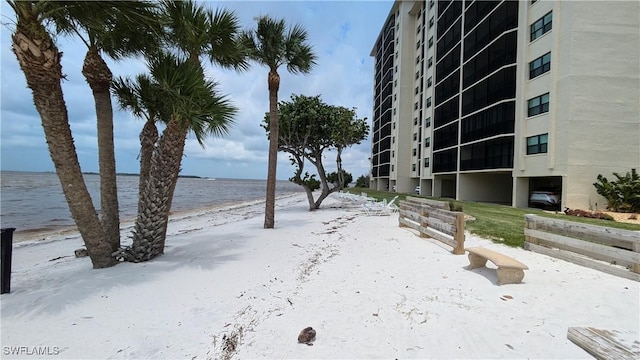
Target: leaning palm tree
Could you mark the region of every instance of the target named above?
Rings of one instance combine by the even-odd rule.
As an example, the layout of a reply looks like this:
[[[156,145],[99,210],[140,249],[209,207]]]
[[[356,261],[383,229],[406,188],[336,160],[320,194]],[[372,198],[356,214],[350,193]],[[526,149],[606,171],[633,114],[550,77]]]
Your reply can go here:
[[[136,262],[147,261],[163,253],[169,212],[174,189],[177,182],[183,153],[188,133],[192,132],[199,143],[203,146],[205,137],[211,135],[220,135],[228,133],[236,109],[222,96],[218,95],[215,89],[216,83],[206,80],[201,67],[188,60],[168,54],[159,54],[149,61],[151,76],[150,88],[155,93],[151,99],[162,99],[161,105],[153,100],[148,104],[144,104],[145,100],[141,98],[136,99],[141,108],[147,108],[147,122],[155,118],[161,119],[166,125],[152,152],[148,178],[141,193],[139,210],[132,235],[132,246],[122,253],[125,260]],[[121,99],[121,104],[126,104],[130,100]],[[135,90],[129,94],[137,94]],[[150,114],[149,108],[155,113]]]
[[[240,33],[240,28],[238,19],[234,12],[224,9],[218,9],[214,12],[207,8],[202,4],[198,4],[191,1],[182,1],[164,0],[161,4],[161,11],[165,28],[165,43],[178,54],[185,57],[194,65],[202,67],[202,61],[207,60],[211,63],[228,69],[243,70],[248,67],[246,55],[238,40]],[[170,209],[176,183],[171,190],[169,206]],[[162,238],[166,238],[166,229]]]
[[[116,261],[112,256],[112,249],[106,238],[82,175],[68,119],[68,114],[61,86],[62,73],[61,58],[62,54],[58,49],[50,33],[44,25],[59,9],[53,1],[8,1],[16,16],[15,30],[12,36],[12,47],[22,71],[25,75],[28,87],[32,90],[34,103],[40,116],[48,148],[73,218],[85,243],[94,268],[103,268],[115,265]]]
[[[242,42],[248,52],[250,59],[268,67],[269,113],[270,118],[269,125],[269,149],[265,215],[264,228],[274,228],[275,206],[275,194],[278,142],[278,94],[280,83],[280,77],[277,69],[282,65],[286,65],[288,71],[294,74],[301,73],[309,73],[315,64],[316,57],[311,46],[307,44],[307,32],[299,25],[295,25],[287,31],[284,20],[276,20],[266,16],[257,17],[257,29],[243,32]]]
[[[120,247],[120,225],[117,193],[115,153],[113,131],[113,112],[110,94],[110,88],[113,78],[112,72],[103,58],[102,53],[116,60],[153,51],[158,48],[161,34],[161,28],[155,4],[144,1],[66,1],[56,3],[62,10],[53,19],[59,32],[77,37],[88,47],[82,72],[93,93],[95,103],[97,122],[98,158],[100,177],[101,222],[108,242],[115,253]]]
[[[154,149],[159,136],[156,122],[160,121],[159,116],[163,102],[160,97],[160,91],[156,88],[157,84],[147,74],[140,74],[134,80],[119,77],[112,83],[112,89],[118,100],[120,107],[125,110],[130,110],[135,116],[146,120],[142,130],[139,136],[141,148],[139,156],[140,162],[140,167],[138,191],[139,194],[138,199],[142,198],[149,178],[149,174],[151,167],[151,161]],[[138,201],[138,214],[142,211],[144,203]]]

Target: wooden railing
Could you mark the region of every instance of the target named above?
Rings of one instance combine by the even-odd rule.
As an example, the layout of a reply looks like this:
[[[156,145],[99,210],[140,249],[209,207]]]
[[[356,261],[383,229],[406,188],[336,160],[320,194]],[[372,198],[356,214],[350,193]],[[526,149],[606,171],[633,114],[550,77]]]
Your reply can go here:
[[[526,239],[525,249],[544,254],[625,278],[640,281],[640,232],[553,219],[527,214],[525,216],[526,226],[524,231]]]
[[[459,255],[465,255],[464,244],[464,213],[449,211],[449,203],[445,202],[421,198],[411,197],[406,197],[406,200],[400,201],[399,218],[399,227],[409,227],[418,231],[421,237],[428,237],[433,238],[446,244],[453,247],[453,253]]]

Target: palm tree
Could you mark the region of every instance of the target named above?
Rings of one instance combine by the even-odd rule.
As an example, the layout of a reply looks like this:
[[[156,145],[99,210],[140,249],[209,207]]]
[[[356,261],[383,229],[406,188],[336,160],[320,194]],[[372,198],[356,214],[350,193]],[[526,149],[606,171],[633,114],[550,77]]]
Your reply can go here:
[[[139,137],[141,146],[140,155],[140,165],[138,199],[142,198],[148,181],[151,165],[151,160],[154,148],[159,136],[156,121],[162,120],[158,118],[162,104],[162,99],[158,98],[160,92],[155,87],[156,85],[150,77],[142,73],[133,81],[129,79],[117,78],[112,85],[112,89],[117,98],[121,108],[126,110],[130,110],[135,116],[146,120]],[[138,214],[142,211],[144,205],[140,200],[138,203]]]
[[[217,84],[205,79],[202,68],[191,61],[168,54],[158,54],[148,62],[152,78],[138,77],[136,82],[116,81],[116,93],[126,95],[119,98],[121,105],[131,109],[139,115],[144,113],[148,123],[160,118],[167,124],[153,150],[149,167],[148,180],[144,183],[139,200],[139,211],[132,235],[133,241],[132,246],[122,255],[126,260],[134,262],[147,261],[163,253],[171,199],[179,174],[183,151],[188,133],[192,132],[202,146],[205,136],[227,134],[232,123],[232,117],[236,111],[223,96],[217,95],[215,88]],[[152,95],[145,98],[139,96],[145,86]],[[133,83],[133,88],[126,89]],[[162,99],[162,103],[155,100]]]
[[[201,4],[197,4],[192,1],[181,1],[163,0],[162,6],[163,21],[166,25],[166,35],[164,39],[169,46],[180,54],[187,57],[188,61],[202,68],[201,57],[205,56],[208,61],[224,68],[232,68],[238,70],[245,70],[248,66],[244,50],[240,47],[238,39],[240,32],[239,22],[234,12],[223,9],[218,9],[213,12]],[[168,209],[170,209],[176,182],[170,192]],[[166,227],[162,238],[166,238]]]
[[[68,120],[68,114],[61,86],[62,73],[61,58],[62,54],[58,49],[44,23],[60,9],[55,2],[43,1],[8,1],[16,16],[16,27],[12,37],[12,47],[22,71],[25,75],[28,87],[32,90],[34,103],[40,116],[48,148],[73,218],[85,243],[94,268],[103,268],[115,265],[117,261],[111,256],[112,249],[106,238],[82,175],[75,148]]]
[[[265,216],[264,228],[274,228],[276,171],[277,165],[278,137],[278,94],[280,83],[280,77],[277,69],[282,65],[286,65],[288,71],[293,74],[302,73],[309,73],[315,64],[316,56],[307,41],[307,33],[301,26],[295,25],[287,30],[284,20],[276,20],[266,16],[257,17],[257,29],[243,32],[242,41],[248,52],[249,58],[269,68],[268,78],[269,102],[269,148]]]
[[[113,132],[113,112],[110,93],[110,88],[113,78],[112,73],[102,57],[103,53],[115,60],[152,51],[157,48],[160,38],[161,28],[155,5],[151,3],[142,1],[76,1],[56,3],[64,10],[53,18],[59,31],[63,33],[78,36],[87,47],[87,51],[82,72],[93,93],[97,118],[98,159],[100,171],[101,223],[113,253],[120,248],[120,225],[117,192],[115,154]]]

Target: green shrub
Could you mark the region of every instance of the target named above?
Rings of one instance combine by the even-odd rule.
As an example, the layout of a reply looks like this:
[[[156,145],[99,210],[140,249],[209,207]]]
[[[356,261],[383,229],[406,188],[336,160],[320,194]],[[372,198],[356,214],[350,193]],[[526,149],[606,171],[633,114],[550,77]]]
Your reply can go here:
[[[610,181],[605,177],[599,174],[597,178],[597,182],[593,184],[599,194],[605,198],[608,203],[607,208],[613,211],[620,212],[640,212],[640,176],[635,169],[631,169],[631,172],[627,172],[625,176],[622,176],[618,173],[612,173],[618,181]]]
[[[362,188],[368,188],[369,186],[369,176],[367,175],[362,175],[356,180],[356,184],[355,187]]]
[[[450,211],[461,212],[463,212],[463,207],[462,203],[459,203],[451,201],[449,203]]]

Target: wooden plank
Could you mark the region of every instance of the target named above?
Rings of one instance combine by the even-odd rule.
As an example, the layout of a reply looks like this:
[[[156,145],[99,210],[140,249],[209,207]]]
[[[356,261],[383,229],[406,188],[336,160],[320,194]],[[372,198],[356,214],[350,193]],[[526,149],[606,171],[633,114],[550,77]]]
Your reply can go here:
[[[429,226],[439,231],[452,236],[456,233],[456,229],[455,225],[452,225],[442,221],[436,218],[431,217],[427,217],[427,222]]]
[[[416,222],[420,222],[420,214],[416,212],[408,210],[400,210],[400,217],[406,218]]]
[[[464,213],[458,212],[456,215],[456,223],[455,225],[456,229],[453,235],[454,237],[455,244],[453,253],[457,255],[465,255],[464,244],[465,236],[464,232],[465,226]]]
[[[594,259],[605,261],[609,263],[626,267],[631,268],[633,263],[612,257],[599,253],[590,251],[585,249],[581,249],[566,245],[555,243],[552,246],[561,250],[563,250],[576,253],[590,257]],[[549,243],[543,242],[545,245],[550,246]],[[534,240],[535,238],[530,237]]]
[[[439,209],[431,208],[427,208],[430,217],[435,217],[440,219],[451,224],[454,224],[456,219],[456,214],[455,212],[447,211]]]
[[[637,253],[630,251],[609,246],[568,237],[538,230],[526,229],[525,227],[525,235],[537,238],[540,241],[546,241],[552,243],[556,243],[571,246],[577,249],[583,249],[595,253],[600,253],[612,258],[624,260],[633,263],[640,263],[640,253]]]
[[[433,230],[429,228],[423,228],[420,230],[430,237],[446,244],[452,247],[455,247],[455,243],[452,237]]]
[[[634,352],[619,342],[614,338],[615,334],[609,331],[597,329],[590,327],[569,327],[567,334],[568,339],[592,355],[599,360],[614,359],[629,360],[640,358],[640,352]]]
[[[617,276],[640,282],[640,274],[635,273],[612,265],[600,263],[595,260],[579,256],[573,253],[557,249],[548,248],[544,246],[531,243],[525,243],[525,249],[553,257],[600,271]]]
[[[445,223],[454,224],[456,220],[455,214],[451,213],[447,213],[439,211],[433,211],[437,209],[426,207],[425,206],[424,210],[428,213],[429,217],[436,218],[440,220]]]
[[[611,245],[623,247],[629,249],[633,249],[633,244],[640,244],[640,233],[636,231],[627,230],[574,222],[542,217],[537,215],[529,214],[525,214],[525,221],[532,221],[536,223],[536,229],[543,230],[571,237],[578,238],[594,242],[599,242]]]
[[[445,210],[450,210],[449,203],[449,202],[434,200],[430,199],[422,198],[407,196],[405,200],[420,204],[427,205],[431,207],[432,207]]]
[[[402,225],[406,226],[418,231],[421,231],[421,229],[420,225],[408,220],[404,219],[401,219],[399,220]]]

